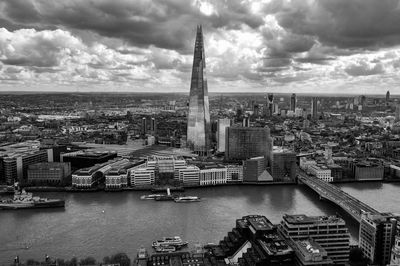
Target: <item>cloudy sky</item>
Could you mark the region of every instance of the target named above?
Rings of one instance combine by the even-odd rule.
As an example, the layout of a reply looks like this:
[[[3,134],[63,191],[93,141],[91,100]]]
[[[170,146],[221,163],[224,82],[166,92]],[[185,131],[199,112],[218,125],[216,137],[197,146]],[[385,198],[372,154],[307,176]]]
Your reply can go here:
[[[393,94],[400,94],[400,0],[184,0],[14,0],[0,0],[0,91],[16,91],[51,90],[55,91],[188,92],[196,25],[203,24],[208,82],[210,92],[317,92],[366,94],[375,93],[385,93],[388,89]]]

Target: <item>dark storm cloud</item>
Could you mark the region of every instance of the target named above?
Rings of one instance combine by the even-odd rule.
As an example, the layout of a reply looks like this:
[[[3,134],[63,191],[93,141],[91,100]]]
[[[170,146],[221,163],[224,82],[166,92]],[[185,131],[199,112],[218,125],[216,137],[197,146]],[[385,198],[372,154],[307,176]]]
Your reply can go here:
[[[252,14],[249,9],[238,0],[212,2],[215,12],[207,16],[200,12],[198,6],[193,5],[192,1],[181,0],[146,1],[140,0],[136,1],[126,0],[111,1],[107,0],[99,1],[90,1],[82,0],[68,1],[24,0],[2,2],[2,18],[5,25],[23,24],[28,28],[39,25],[51,27],[55,25],[75,29],[93,31],[103,36],[121,38],[134,45],[145,47],[152,45],[163,48],[177,50],[187,53],[192,52],[191,45],[195,25],[201,23],[210,28],[235,28],[244,23],[253,28],[260,26],[263,22],[262,17]]]
[[[330,0],[308,1],[290,1],[284,5],[283,1],[278,0],[274,2],[274,9],[279,25],[292,33],[317,37],[320,42],[326,45],[335,46],[343,48],[352,48],[357,47],[369,49],[376,49],[382,46],[391,46],[400,44],[400,13],[399,0]]]

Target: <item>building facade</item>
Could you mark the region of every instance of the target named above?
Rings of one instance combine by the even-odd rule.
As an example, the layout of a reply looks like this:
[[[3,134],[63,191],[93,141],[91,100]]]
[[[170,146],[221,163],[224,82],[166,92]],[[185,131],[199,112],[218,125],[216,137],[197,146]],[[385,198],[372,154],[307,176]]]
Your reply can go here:
[[[71,167],[70,163],[50,162],[46,162],[44,163],[39,163],[28,166],[27,175],[27,180],[29,184],[36,185],[65,185],[66,179],[71,173]]]
[[[317,216],[295,215],[289,215],[285,214],[279,228],[282,234],[287,238],[293,241],[312,239],[325,249],[329,257],[337,264],[344,265],[349,260],[350,242],[350,235],[343,219],[335,216]]]
[[[198,25],[197,29],[195,45],[190,89],[188,121],[187,126],[187,144],[190,149],[201,156],[207,156],[211,145],[211,127],[210,120],[209,105],[207,81],[205,73],[206,64],[205,63],[205,58],[203,38],[202,27]]]
[[[231,124],[231,120],[227,118],[223,118],[225,119],[218,119],[217,138],[217,151],[220,152],[225,152],[225,136],[226,128],[230,126]]]
[[[208,185],[213,185],[226,184],[227,182],[227,168],[223,167],[224,168],[218,168],[204,169],[200,170],[199,175],[199,181],[201,186]]]

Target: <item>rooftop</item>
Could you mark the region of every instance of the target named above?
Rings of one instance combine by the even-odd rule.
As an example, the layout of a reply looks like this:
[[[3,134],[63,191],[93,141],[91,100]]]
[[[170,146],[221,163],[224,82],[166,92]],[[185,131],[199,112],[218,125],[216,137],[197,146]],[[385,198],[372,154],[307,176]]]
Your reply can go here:
[[[332,223],[344,223],[344,220],[336,216],[307,216],[303,214],[297,215],[292,215],[284,214],[283,219],[289,223],[294,224],[311,224]]]

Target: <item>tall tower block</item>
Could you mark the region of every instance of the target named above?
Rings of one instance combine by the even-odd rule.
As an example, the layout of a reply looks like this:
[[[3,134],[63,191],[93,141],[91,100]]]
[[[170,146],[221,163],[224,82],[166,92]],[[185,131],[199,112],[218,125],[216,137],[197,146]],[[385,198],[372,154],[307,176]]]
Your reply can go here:
[[[211,129],[209,108],[208,91],[207,82],[205,74],[205,66],[206,68],[205,60],[202,26],[197,26],[196,40],[195,42],[193,64],[190,91],[189,108],[187,130],[187,144],[190,149],[201,156],[207,156],[210,149],[211,133]]]

